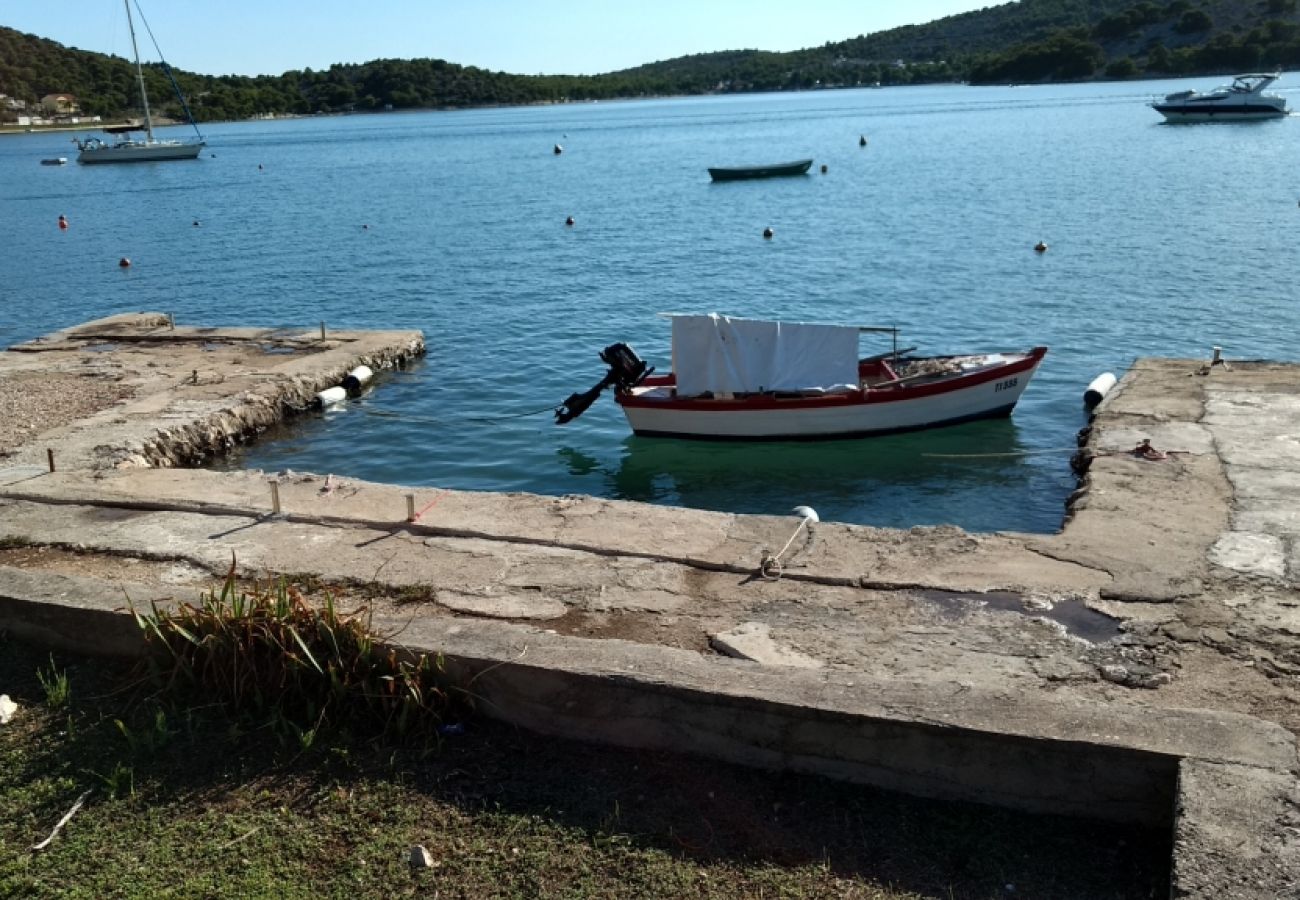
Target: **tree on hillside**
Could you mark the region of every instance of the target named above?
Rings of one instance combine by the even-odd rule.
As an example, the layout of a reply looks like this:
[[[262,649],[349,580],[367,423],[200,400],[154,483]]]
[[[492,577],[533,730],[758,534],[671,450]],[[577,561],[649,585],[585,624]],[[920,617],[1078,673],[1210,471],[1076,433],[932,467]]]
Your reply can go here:
[[[1091,77],[1105,61],[1105,51],[1087,38],[1087,32],[1076,29],[1057,32],[1045,41],[1017,46],[1006,53],[989,57],[979,63],[972,69],[969,80],[974,83],[1036,82],[1050,80],[1078,80]]]
[[[1208,31],[1214,26],[1210,16],[1202,10],[1194,9],[1183,13],[1174,30],[1181,34],[1189,34]]]

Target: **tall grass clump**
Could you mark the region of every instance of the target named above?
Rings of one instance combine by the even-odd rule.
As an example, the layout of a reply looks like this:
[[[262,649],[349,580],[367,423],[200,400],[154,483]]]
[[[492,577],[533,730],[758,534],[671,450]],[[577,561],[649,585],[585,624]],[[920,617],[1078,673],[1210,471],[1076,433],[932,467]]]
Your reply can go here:
[[[170,612],[153,604],[149,613],[134,615],[154,651],[144,661],[149,678],[163,694],[180,701],[222,705],[230,715],[255,727],[268,726],[306,750],[322,734],[330,733],[384,743],[435,740],[444,721],[462,711],[447,692],[441,658],[401,653],[387,645],[372,630],[369,608],[343,614],[328,593],[315,605],[283,579],[266,587],[238,588],[233,564],[221,588],[203,594],[198,603],[184,603]]]
[[[71,694],[70,680],[66,670],[60,671],[57,666],[51,653],[49,670],[38,669],[36,674],[45,694],[47,706],[52,710],[62,709],[68,705]]]

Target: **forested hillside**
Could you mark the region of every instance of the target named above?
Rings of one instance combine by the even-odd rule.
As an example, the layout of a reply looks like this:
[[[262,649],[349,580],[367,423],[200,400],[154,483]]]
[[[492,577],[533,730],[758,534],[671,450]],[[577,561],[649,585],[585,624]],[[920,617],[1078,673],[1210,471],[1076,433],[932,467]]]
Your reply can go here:
[[[531,104],[656,95],[802,89],[957,80],[976,82],[1030,82],[1210,73],[1300,67],[1300,17],[1295,0],[1025,0],[788,53],[737,50],[683,57],[598,76],[528,76],[489,71],[436,59],[382,60],[254,77],[174,73],[199,120],[237,119],[260,114]],[[75,94],[84,112],[115,119],[133,113],[137,104],[132,64],[122,58],[74,49],[0,26],[0,92],[32,104],[47,93]],[[162,114],[181,115],[161,67],[151,64],[145,73],[151,98]]]

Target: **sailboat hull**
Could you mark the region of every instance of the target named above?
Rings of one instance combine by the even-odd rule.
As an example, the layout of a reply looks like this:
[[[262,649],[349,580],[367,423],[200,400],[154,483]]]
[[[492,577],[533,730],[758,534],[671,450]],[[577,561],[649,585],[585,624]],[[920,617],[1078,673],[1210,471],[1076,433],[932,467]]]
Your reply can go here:
[[[105,144],[95,147],[84,147],[80,152],[77,159],[78,163],[87,164],[143,162],[196,159],[204,146],[204,142],[142,141],[129,141],[113,144]]]

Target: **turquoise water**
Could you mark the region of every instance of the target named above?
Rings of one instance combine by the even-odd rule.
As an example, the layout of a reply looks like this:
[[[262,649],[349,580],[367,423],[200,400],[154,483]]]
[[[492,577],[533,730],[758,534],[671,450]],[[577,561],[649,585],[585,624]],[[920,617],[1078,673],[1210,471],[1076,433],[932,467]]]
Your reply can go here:
[[[65,135],[0,136],[1,345],[121,310],[169,310],[184,324],[422,328],[429,344],[427,360],[408,371],[384,374],[368,397],[341,410],[308,417],[235,456],[226,464],[455,488],[589,494],[724,510],[777,513],[808,503],[825,519],[894,526],[951,522],[976,530],[1055,531],[1073,482],[1068,450],[1086,419],[1079,398],[1096,373],[1123,370],[1139,355],[1205,356],[1218,344],[1229,358],[1296,359],[1300,314],[1293,270],[1300,227],[1300,121],[1166,126],[1144,101],[1202,81],[998,88],[945,86],[253,122],[208,126],[209,152],[200,162],[112,167],[39,167],[40,157],[74,155]],[[620,339],[666,370],[669,329],[661,310],[896,326],[925,353],[1050,346],[1051,352],[1012,419],[881,439],[754,447],[633,438],[609,396],[572,424],[557,428],[543,411],[602,376],[597,350]],[[706,167],[774,162],[813,156],[813,173],[799,179],[710,184]]]

